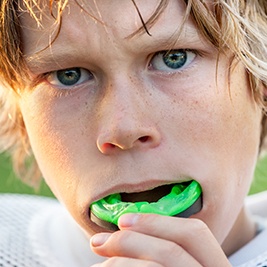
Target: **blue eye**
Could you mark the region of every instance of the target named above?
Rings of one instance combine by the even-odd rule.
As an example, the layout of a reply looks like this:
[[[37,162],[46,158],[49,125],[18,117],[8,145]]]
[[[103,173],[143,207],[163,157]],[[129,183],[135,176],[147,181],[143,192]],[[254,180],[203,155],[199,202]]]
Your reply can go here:
[[[187,66],[195,59],[196,55],[196,53],[192,51],[181,49],[179,50],[174,50],[159,52],[155,54],[151,61],[150,65],[152,68],[156,70],[168,72],[179,71],[186,67]]]
[[[89,71],[85,69],[81,68],[72,68],[68,69],[65,69],[52,72],[47,76],[47,80],[50,84],[63,87],[63,86],[68,87],[74,86],[82,83],[86,81],[90,80],[94,78],[92,73]]]

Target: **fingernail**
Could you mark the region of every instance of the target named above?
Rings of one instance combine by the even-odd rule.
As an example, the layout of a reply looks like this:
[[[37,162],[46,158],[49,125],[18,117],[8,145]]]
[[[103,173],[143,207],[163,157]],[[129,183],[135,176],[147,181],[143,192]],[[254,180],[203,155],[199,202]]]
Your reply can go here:
[[[102,245],[107,241],[111,234],[107,233],[99,233],[101,234],[97,234],[92,237],[90,241],[92,246],[95,247],[101,246]]]
[[[137,221],[139,217],[139,214],[125,214],[120,217],[118,222],[119,226],[125,228],[133,226]]]

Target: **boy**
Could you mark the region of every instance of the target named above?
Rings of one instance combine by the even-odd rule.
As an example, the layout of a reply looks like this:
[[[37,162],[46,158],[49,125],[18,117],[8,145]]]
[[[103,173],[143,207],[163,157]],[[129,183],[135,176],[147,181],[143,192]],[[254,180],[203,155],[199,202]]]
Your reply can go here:
[[[233,0],[199,1],[166,0],[158,1],[38,1],[1,1],[1,74],[4,85],[2,91],[2,143],[13,149],[14,158],[21,169],[25,161],[33,155],[45,180],[57,198],[66,208],[82,229],[83,233],[77,230],[60,208],[56,207],[48,212],[44,204],[35,205],[35,212],[46,210],[38,220],[33,219],[27,224],[50,225],[50,234],[42,236],[45,227],[40,228],[28,237],[33,243],[44,242],[41,250],[46,256],[38,254],[39,262],[29,266],[47,266],[45,259],[58,258],[50,266],[89,266],[100,260],[99,266],[225,266],[249,264],[245,266],[262,266],[267,247],[260,239],[266,238],[266,231],[262,230],[263,224],[256,223],[244,207],[244,200],[251,183],[256,162],[266,131],[265,102],[267,75],[266,1],[237,1]],[[92,203],[114,194],[120,194],[124,202],[157,201],[162,195],[163,189],[195,180],[202,188],[202,206],[196,213],[186,218],[148,214],[127,214],[119,218],[118,225],[121,231],[108,231],[91,220],[90,208]],[[242,249],[252,245],[257,248],[244,261]],[[86,245],[91,237],[91,253]],[[95,259],[92,252],[106,258]],[[60,234],[66,228],[66,236]]]

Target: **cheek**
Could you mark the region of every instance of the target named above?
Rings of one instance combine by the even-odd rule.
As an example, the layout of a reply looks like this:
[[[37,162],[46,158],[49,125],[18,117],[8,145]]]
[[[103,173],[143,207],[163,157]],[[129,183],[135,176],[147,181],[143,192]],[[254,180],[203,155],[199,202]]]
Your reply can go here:
[[[196,156],[191,157],[193,163],[191,167],[200,174],[199,179],[204,189],[204,200],[205,206],[201,215],[201,219],[207,222],[219,241],[222,242],[233,225],[237,215],[242,207],[244,198],[248,192],[253,176],[255,165],[257,160],[260,134],[261,111],[251,98],[246,80],[246,76],[238,71],[237,76],[232,75],[232,79],[236,82],[231,84],[231,89],[229,92],[222,88],[218,88],[217,97],[208,99],[213,103],[206,107],[206,112],[210,113],[209,120],[204,120],[198,124],[197,131],[193,131],[197,140],[192,147],[191,154],[194,155],[193,150],[193,146],[199,152]]]
[[[21,100],[21,109],[33,151],[44,178],[53,192],[60,201],[64,201],[72,209],[74,198],[80,203],[88,201],[88,195],[90,195],[90,187],[85,184],[89,182],[89,173],[82,173],[83,166],[87,166],[87,170],[91,168],[95,162],[83,154],[86,151],[95,151],[96,145],[89,141],[93,139],[90,134],[86,136],[84,133],[86,127],[79,118],[82,117],[86,109],[86,104],[79,105],[73,101],[67,105],[56,105],[60,102],[58,100],[53,103],[53,98],[47,97],[43,94],[39,97],[38,93],[34,93],[27,95]],[[84,194],[80,194],[77,199],[79,184],[84,184],[88,191]],[[75,110],[75,112],[67,112],[67,110]],[[88,126],[90,119],[88,118]],[[91,133],[93,136],[93,128]]]
[[[83,155],[84,150],[81,147],[85,148],[85,151],[93,151],[95,149],[89,141],[91,136],[87,136],[84,140],[80,139],[85,135],[79,134],[83,131],[83,127],[77,128],[79,124],[71,123],[75,118],[70,117],[63,119],[64,116],[59,116],[60,120],[56,118],[54,110],[49,111],[44,109],[40,106],[36,109],[36,102],[31,106],[31,101],[27,101],[23,106],[22,111],[32,148],[40,169],[46,182],[56,197],[67,209],[81,226],[89,231],[88,226],[88,215],[87,210],[89,203],[90,196],[98,192],[99,186],[99,181],[90,179],[90,175],[89,170],[94,168],[98,159],[95,157],[91,158],[87,155]]]
[[[169,128],[173,125],[173,138],[174,149],[183,152],[183,159],[188,158],[189,167],[204,173],[206,168],[206,174],[210,173],[211,164],[217,167],[219,162],[221,167],[228,166],[230,172],[234,170],[232,168],[241,170],[247,160],[253,156],[253,160],[257,154],[259,141],[260,129],[261,112],[251,100],[245,88],[240,87],[236,85],[232,90],[232,95],[224,88],[218,88],[217,90],[213,87],[208,90],[201,96],[197,96],[178,102],[175,110],[172,114],[179,114],[179,116],[170,116],[169,119],[163,118],[169,122]],[[197,158],[192,160],[195,154]],[[203,159],[206,161],[204,165]]]

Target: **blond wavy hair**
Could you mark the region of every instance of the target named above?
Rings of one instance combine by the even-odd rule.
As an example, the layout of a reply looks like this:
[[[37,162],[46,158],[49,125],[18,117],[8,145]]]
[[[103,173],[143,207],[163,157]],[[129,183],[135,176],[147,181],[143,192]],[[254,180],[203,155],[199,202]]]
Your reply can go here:
[[[186,7],[184,21],[191,15],[203,36],[222,53],[227,50],[232,51],[236,59],[242,62],[247,71],[251,87],[251,91],[256,103],[263,109],[261,144],[261,149],[266,136],[267,128],[266,112],[267,108],[266,100],[267,74],[267,0],[216,0],[212,1],[198,0],[184,0]],[[9,151],[12,157],[15,170],[23,180],[32,185],[38,185],[41,175],[31,150],[30,145],[20,111],[17,104],[20,93],[26,85],[28,78],[28,72],[22,49],[21,32],[19,16],[19,3],[23,3],[30,13],[39,23],[37,15],[33,12],[38,9],[38,1],[32,0],[1,0],[0,27],[0,80],[2,84],[0,88],[0,151]],[[169,0],[160,0],[156,12],[152,15],[148,21],[144,22],[136,4],[134,0],[130,0],[138,13],[144,26],[134,33],[134,35],[144,30],[149,34],[150,27],[154,24],[161,13],[168,4]],[[67,0],[49,0],[49,4],[51,8],[51,14],[54,18],[58,33],[60,32],[61,16],[63,10],[67,3]],[[57,14],[53,14],[54,7],[57,7]],[[76,0],[76,3],[82,7],[80,0]]]

